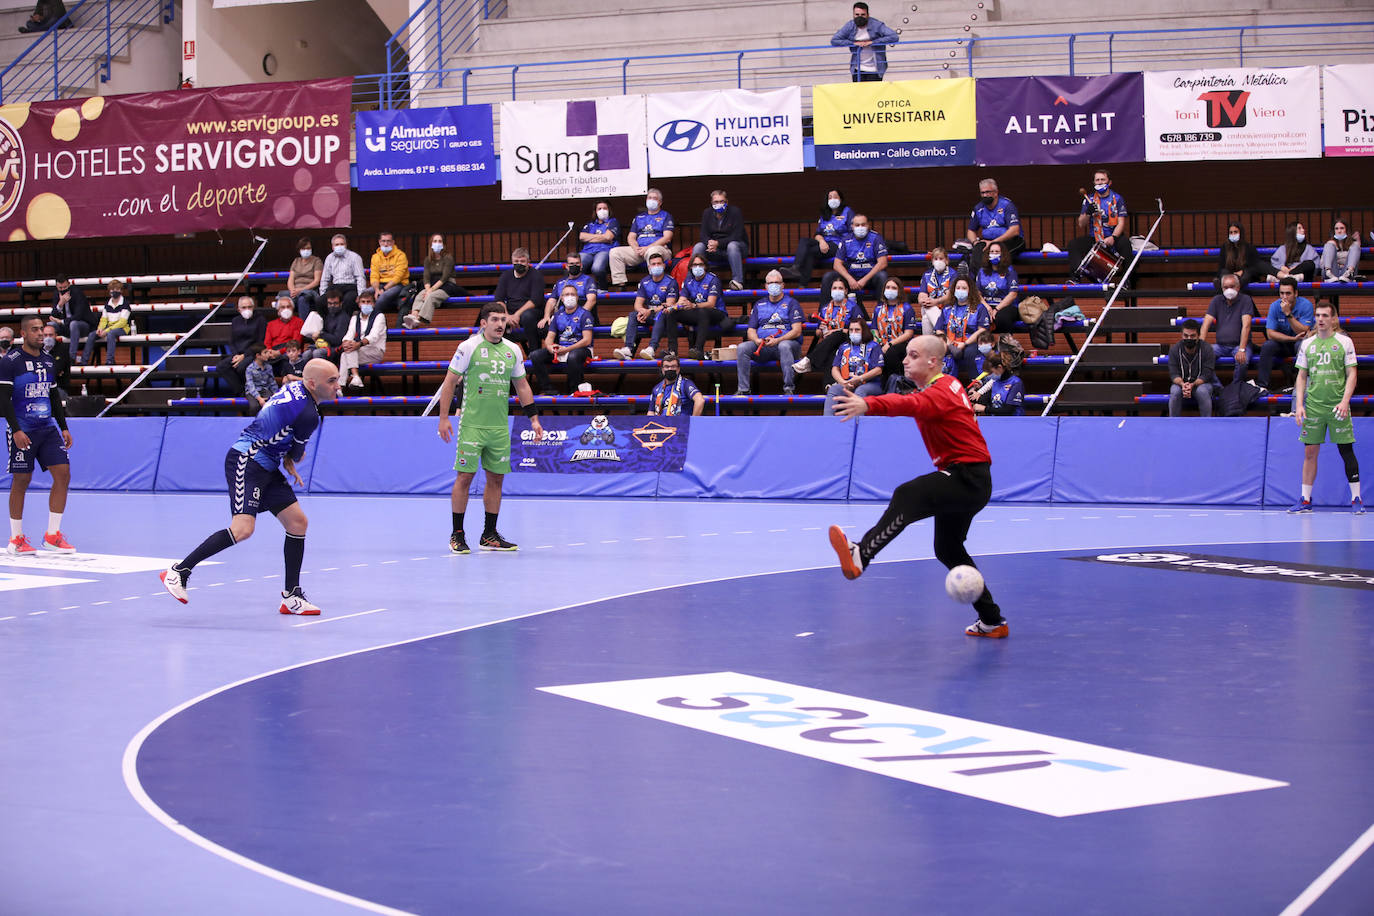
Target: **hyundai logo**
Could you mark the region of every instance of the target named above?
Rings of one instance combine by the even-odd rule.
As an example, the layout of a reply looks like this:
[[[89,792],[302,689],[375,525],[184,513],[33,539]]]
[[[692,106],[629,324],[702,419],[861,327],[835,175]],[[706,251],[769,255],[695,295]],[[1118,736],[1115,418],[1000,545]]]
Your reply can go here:
[[[691,151],[705,145],[711,133],[705,124],[694,120],[678,119],[661,124],[653,134],[655,143],[665,150],[677,152]]]

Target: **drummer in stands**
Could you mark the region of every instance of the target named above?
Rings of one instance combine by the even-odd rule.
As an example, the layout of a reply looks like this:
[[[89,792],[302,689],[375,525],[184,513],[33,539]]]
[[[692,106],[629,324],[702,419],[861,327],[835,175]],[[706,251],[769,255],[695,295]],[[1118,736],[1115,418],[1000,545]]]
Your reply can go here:
[[[1121,273],[1134,256],[1127,230],[1127,211],[1123,197],[1112,189],[1108,170],[1100,169],[1095,172],[1092,191],[1084,196],[1081,211],[1077,219],[1078,231],[1088,233],[1072,240],[1067,247],[1070,265],[1076,271],[1094,245],[1115,250],[1115,254],[1121,259]]]

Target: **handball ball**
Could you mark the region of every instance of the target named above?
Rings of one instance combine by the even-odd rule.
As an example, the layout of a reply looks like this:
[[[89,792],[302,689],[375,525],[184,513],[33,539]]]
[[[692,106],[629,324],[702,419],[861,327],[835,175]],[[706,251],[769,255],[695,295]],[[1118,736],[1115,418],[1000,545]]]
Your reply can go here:
[[[984,580],[982,575],[974,566],[960,565],[951,569],[947,575],[945,582],[945,590],[954,601],[961,603],[971,603],[979,597],[984,589]]]

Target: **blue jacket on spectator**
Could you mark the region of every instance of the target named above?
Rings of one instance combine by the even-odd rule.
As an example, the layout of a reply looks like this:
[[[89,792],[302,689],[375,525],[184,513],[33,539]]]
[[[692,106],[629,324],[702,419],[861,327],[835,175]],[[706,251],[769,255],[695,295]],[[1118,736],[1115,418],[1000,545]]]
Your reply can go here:
[[[867,28],[876,61],[876,73],[881,77],[887,71],[886,46],[898,43],[899,35],[882,21],[870,17]],[[851,53],[850,74],[858,74],[860,65],[860,54],[863,49],[854,44],[854,37],[859,28],[851,18],[834,35],[830,42],[832,46],[849,46]]]

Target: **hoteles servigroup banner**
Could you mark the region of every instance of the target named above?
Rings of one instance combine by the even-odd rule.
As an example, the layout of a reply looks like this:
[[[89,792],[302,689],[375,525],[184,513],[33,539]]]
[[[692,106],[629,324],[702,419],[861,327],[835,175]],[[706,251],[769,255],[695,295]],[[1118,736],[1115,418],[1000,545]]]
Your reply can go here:
[[[647,189],[647,167],[644,95],[577,100],[509,102],[501,103],[501,178],[503,199],[594,198],[644,194]]]
[[[1374,156],[1374,64],[1346,64],[1322,67],[1324,118],[1324,154],[1331,157]]]
[[[1172,161],[1286,158],[1313,158],[1321,156],[1321,112],[1319,102],[1318,67],[1288,68],[1224,68],[1200,70],[1149,72],[1144,74],[1146,161]]]
[[[762,93],[739,89],[659,94],[647,96],[649,172],[656,177],[781,173],[802,171],[804,162],[800,87],[795,86]]]
[[[350,225],[349,152],[351,77],[318,81],[254,85],[8,105],[0,108],[0,238],[8,241],[171,233],[224,228],[312,228]]]
[[[976,79],[977,117],[977,161],[979,165],[1005,165],[1124,162],[1137,162],[1144,158],[1143,81],[1139,72],[1085,77],[1017,77]]]
[[[974,79],[970,78],[941,79],[813,85],[813,117],[816,167],[820,169],[891,168],[973,164],[976,132]]]
[[[357,112],[356,117],[356,152],[359,190],[383,190],[490,185],[497,181],[491,105],[482,104]]]

